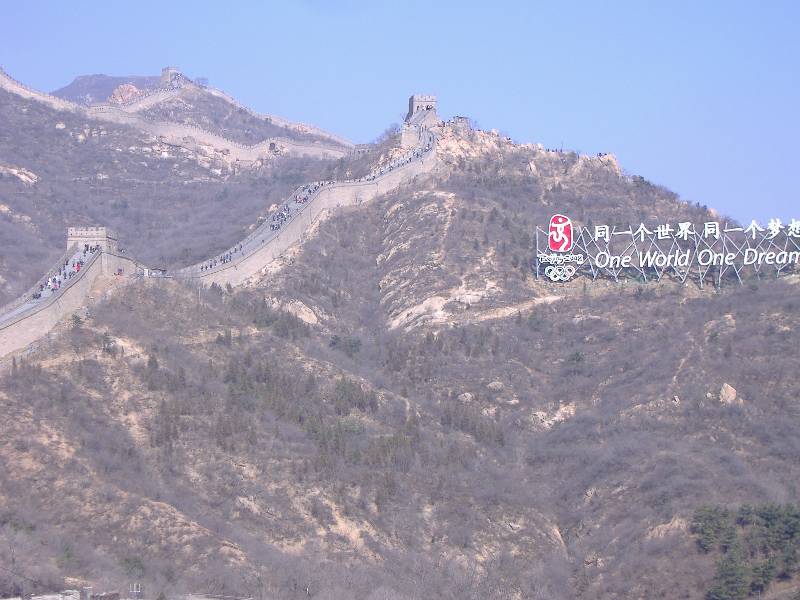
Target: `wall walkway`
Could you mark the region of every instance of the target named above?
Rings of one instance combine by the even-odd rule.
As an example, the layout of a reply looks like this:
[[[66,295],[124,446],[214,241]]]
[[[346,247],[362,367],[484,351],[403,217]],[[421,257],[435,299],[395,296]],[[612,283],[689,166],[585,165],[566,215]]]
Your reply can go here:
[[[72,278],[63,283],[58,293],[48,297],[9,319],[2,320],[0,316],[0,357],[25,347],[43,337],[61,321],[85,306],[96,278],[102,273],[112,274],[121,268],[125,277],[135,278],[142,268],[136,262],[124,256],[99,251],[90,256],[83,268]]]

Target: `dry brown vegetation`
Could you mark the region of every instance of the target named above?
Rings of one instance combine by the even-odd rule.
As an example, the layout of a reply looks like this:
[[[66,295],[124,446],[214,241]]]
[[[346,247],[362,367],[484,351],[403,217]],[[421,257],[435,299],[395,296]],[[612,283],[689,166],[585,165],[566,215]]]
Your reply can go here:
[[[796,278],[756,282],[720,293],[672,284],[548,284],[534,281],[530,273],[531,231],[558,207],[580,220],[614,221],[702,218],[708,213],[643,180],[621,178],[610,163],[517,146],[479,132],[445,140],[444,167],[436,176],[328,219],[312,239],[256,286],[242,290],[192,289],[168,281],[127,287],[91,309],[92,318],[63,329],[1,375],[0,403],[0,564],[15,550],[19,567],[54,588],[68,575],[111,587],[136,577],[155,590],[187,590],[287,598],[700,598],[715,573],[713,557],[699,550],[688,525],[699,506],[796,502],[800,443],[795,381],[800,300]],[[722,384],[734,386],[740,403],[720,402]],[[0,573],[0,593],[14,591],[13,582]]]

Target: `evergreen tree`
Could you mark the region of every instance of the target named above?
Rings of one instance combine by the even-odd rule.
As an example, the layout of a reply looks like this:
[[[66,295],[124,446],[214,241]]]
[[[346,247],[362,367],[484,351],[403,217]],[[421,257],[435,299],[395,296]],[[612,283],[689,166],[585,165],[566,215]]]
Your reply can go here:
[[[706,600],[740,600],[748,596],[750,587],[749,582],[749,574],[746,566],[736,553],[728,553],[717,562],[715,575],[712,587],[706,594]]]
[[[752,593],[761,593],[765,591],[776,575],[777,567],[774,557],[758,564],[752,569],[752,573],[750,587]]]

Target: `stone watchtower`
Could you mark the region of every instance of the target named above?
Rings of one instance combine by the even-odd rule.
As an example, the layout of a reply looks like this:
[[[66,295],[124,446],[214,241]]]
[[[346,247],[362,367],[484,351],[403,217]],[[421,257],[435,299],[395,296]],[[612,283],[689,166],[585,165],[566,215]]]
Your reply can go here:
[[[178,69],[179,68],[167,66],[162,69],[160,80],[160,87],[170,87],[174,79],[178,78],[182,75]]]
[[[412,95],[409,99],[409,109],[406,118],[407,122],[411,120],[415,115],[421,111],[432,111],[435,115],[437,101],[435,96],[431,95]]]
[[[99,226],[92,227],[72,227],[68,228],[67,237],[67,250],[76,243],[80,248],[87,244],[91,246],[99,245],[102,250],[108,252],[117,253],[118,249],[118,241],[117,236],[110,228]]]
[[[439,118],[437,114],[436,107],[437,101],[435,96],[431,95],[412,95],[409,99],[409,109],[401,130],[401,147],[406,148],[414,147],[418,143],[419,137],[419,129],[435,126],[439,123]]]

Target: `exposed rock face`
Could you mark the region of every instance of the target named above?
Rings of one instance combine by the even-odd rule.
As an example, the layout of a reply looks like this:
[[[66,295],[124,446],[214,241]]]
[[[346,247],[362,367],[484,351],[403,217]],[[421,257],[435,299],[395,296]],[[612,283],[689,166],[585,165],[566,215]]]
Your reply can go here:
[[[737,401],[737,393],[736,389],[727,383],[723,383],[719,395],[720,402],[724,404],[742,404],[742,400],[739,398]]]
[[[689,528],[689,523],[683,518],[676,516],[674,516],[671,521],[655,526],[647,533],[646,537],[649,539],[661,539],[668,536],[686,532]]]
[[[530,421],[533,426],[538,429],[542,427],[545,429],[550,429],[555,425],[574,417],[576,406],[574,402],[559,406],[555,412],[549,413],[545,411],[537,411],[532,413]]]
[[[133,100],[142,95],[142,91],[134,85],[129,83],[125,83],[120,85],[114,89],[108,99],[109,102],[115,104],[124,104]]]
[[[39,178],[34,172],[18,166],[0,164],[0,177],[7,176],[15,177],[24,184],[30,186],[36,184]]]
[[[493,391],[494,391],[498,392],[503,390],[504,388],[504,384],[500,381],[492,381],[491,383],[487,384],[487,388]]]

